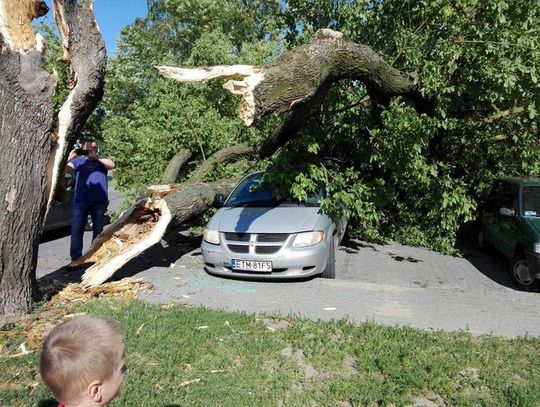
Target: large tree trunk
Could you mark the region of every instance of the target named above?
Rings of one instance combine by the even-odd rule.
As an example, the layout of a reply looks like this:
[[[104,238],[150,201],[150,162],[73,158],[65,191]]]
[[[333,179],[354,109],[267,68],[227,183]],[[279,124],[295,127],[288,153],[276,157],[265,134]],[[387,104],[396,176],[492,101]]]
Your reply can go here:
[[[206,210],[209,206],[215,193],[227,193],[233,188],[233,179],[210,184],[202,183],[204,175],[215,163],[234,160],[247,155],[269,157],[293,138],[311,116],[317,113],[332,83],[344,79],[355,79],[363,82],[371,98],[383,103],[388,103],[390,97],[399,95],[413,100],[417,107],[423,108],[429,104],[420,93],[419,88],[408,76],[391,67],[368,46],[351,42],[340,33],[327,29],[317,31],[314,41],[288,52],[272,66],[259,68],[244,65],[195,68],[157,67],[163,76],[183,82],[200,82],[217,78],[227,77],[234,78],[223,86],[228,90],[242,96],[240,116],[247,126],[272,112],[290,112],[282,124],[259,146],[240,144],[221,150],[203,162],[191,179],[180,185],[153,186],[154,198],[141,202],[130,211],[130,216],[113,226],[114,232],[104,234],[102,239],[96,242],[91,251],[75,264],[94,263],[82,279],[86,285],[96,285],[106,280],[121,265],[158,241],[167,228],[175,227]],[[145,226],[133,228],[133,224]]]
[[[3,165],[0,175],[0,291],[0,314],[22,314],[29,310],[37,292],[35,277],[38,246],[48,202],[58,175],[62,153],[53,154],[59,150],[58,138],[53,136],[53,96],[57,78],[45,72],[43,65],[44,42],[41,36],[35,33],[31,24],[33,18],[44,15],[49,10],[43,1],[33,0],[0,0],[0,159]],[[79,100],[78,84],[85,81],[89,73],[77,68],[75,61],[84,64],[86,58],[94,59],[95,63],[99,64],[101,56],[93,54],[79,56],[82,49],[71,48],[75,42],[71,40],[66,42],[66,49],[72,49],[71,55],[77,83],[69,98],[73,102]],[[60,143],[81,127],[90,113],[84,111],[84,101],[79,103],[75,121],[79,125],[60,125]],[[58,9],[71,8],[66,14],[77,15],[83,11],[91,11],[93,1],[83,0],[79,3],[66,0],[55,0],[54,4]],[[72,34],[80,35],[86,41],[97,41],[85,37],[84,23],[79,25],[68,22],[63,28]],[[70,107],[64,117],[73,116],[74,109]],[[82,19],[89,18],[88,12]]]
[[[91,287],[96,286],[104,282],[113,275],[115,271],[148,248],[159,242],[166,232],[180,225],[201,213],[209,207],[216,193],[226,194],[230,193],[238,179],[231,179],[212,183],[188,183],[178,186],[171,186],[170,192],[162,192],[151,198],[140,201],[123,214],[122,217],[97,238],[88,252],[81,258],[71,263],[73,266],[88,263],[93,263],[85,272],[82,282],[84,286]]]
[[[216,194],[228,195],[239,179],[235,178],[206,183],[202,183],[204,173],[212,169],[214,165],[237,159],[241,156],[247,156],[254,155],[256,151],[253,147],[242,144],[234,147],[230,147],[219,151],[202,163],[195,175],[182,184],[171,184],[150,186],[151,197],[139,201],[131,207],[93,242],[87,253],[75,261],[71,262],[69,266],[78,266],[84,264],[92,264],[85,272],[82,282],[85,286],[91,287],[96,286],[104,282],[113,275],[115,271],[153,245],[159,242],[165,233],[181,225],[205,211],[212,203]]]
[[[52,99],[57,79],[43,70],[43,39],[32,31],[31,21],[36,15],[36,1],[13,1],[1,0],[0,5],[0,100],[0,160],[3,164],[0,176],[0,314],[19,314],[29,311],[36,292],[35,271],[40,230],[44,217],[47,199],[44,193],[47,186],[47,164],[51,146],[51,130],[53,115],[53,104]]]

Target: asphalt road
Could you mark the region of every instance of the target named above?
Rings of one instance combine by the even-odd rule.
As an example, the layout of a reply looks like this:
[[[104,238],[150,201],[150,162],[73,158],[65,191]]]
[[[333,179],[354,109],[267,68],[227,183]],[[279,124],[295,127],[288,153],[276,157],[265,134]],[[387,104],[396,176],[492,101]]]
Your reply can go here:
[[[540,294],[516,290],[510,281],[505,260],[496,253],[482,253],[466,258],[446,256],[427,250],[395,244],[382,246],[355,241],[339,248],[337,255],[337,277],[334,281],[317,278],[308,281],[276,283],[241,281],[210,276],[204,271],[199,246],[201,237],[177,231],[166,236],[164,240],[124,266],[113,278],[118,279],[128,276],[140,277],[154,284],[155,288],[152,292],[141,294],[143,299],[153,303],[179,303],[255,313],[261,312],[298,315],[313,319],[346,319],[357,322],[371,320],[384,324],[416,327],[437,330],[468,330],[475,334],[492,334],[512,337],[525,335],[540,336]],[[59,235],[41,244],[38,262],[38,278],[66,278],[66,273],[62,266],[68,263],[69,236]],[[76,281],[81,274],[73,273],[68,276]],[[91,233],[87,232],[85,238],[87,248]]]

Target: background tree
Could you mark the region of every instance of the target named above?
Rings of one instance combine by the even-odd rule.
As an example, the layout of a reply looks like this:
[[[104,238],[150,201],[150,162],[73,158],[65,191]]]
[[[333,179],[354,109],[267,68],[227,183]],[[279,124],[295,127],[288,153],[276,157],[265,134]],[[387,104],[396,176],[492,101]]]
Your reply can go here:
[[[267,167],[279,185],[300,197],[322,180],[329,183],[330,194],[323,204],[324,210],[335,217],[344,207],[351,216],[356,235],[374,241],[396,240],[448,252],[454,251],[457,234],[462,224],[475,218],[475,209],[493,178],[502,175],[526,176],[539,174],[538,144],[539,74],[539,4],[527,0],[508,3],[493,0],[457,2],[439,0],[432,2],[391,0],[377,3],[357,1],[292,0],[278,4],[274,2],[200,2],[200,8],[185,0],[153,1],[148,16],[123,30],[115,59],[111,61],[105,108],[107,113],[102,130],[120,166],[117,172],[120,187],[140,186],[158,182],[170,159],[183,147],[195,152],[194,160],[202,160],[221,148],[241,142],[257,143],[283,121],[281,117],[272,117],[248,130],[235,118],[239,101],[221,90],[220,83],[177,85],[158,78],[153,65],[206,65],[248,63],[258,65],[272,62],[283,50],[306,43],[321,26],[340,30],[354,42],[368,44],[393,66],[413,75],[431,101],[432,115],[422,114],[403,98],[372,100],[361,82],[344,82],[333,85],[318,113],[306,123],[299,136],[271,158],[256,162],[261,169]],[[227,176],[244,171],[246,166],[238,164],[216,175]],[[194,167],[187,167],[180,179]]]

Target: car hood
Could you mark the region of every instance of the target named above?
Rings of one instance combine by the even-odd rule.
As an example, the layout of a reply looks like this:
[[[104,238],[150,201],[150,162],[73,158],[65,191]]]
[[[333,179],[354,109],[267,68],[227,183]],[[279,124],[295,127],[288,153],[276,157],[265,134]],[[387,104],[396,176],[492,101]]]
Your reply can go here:
[[[271,208],[257,207],[238,207],[236,208],[222,208],[217,211],[208,224],[208,228],[225,232],[250,233],[293,233],[313,230],[321,215],[319,207],[275,207]]]
[[[535,230],[536,228],[537,233],[540,233],[540,218],[533,218],[525,217],[526,222],[531,225]]]

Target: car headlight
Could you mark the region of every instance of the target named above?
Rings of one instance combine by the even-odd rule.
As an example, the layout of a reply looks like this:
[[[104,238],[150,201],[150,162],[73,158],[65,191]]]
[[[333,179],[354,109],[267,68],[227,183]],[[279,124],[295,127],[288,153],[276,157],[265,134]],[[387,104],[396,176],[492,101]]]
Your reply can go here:
[[[204,231],[203,236],[204,241],[209,242],[207,243],[218,245],[220,244],[219,233],[218,231],[206,228]]]
[[[314,231],[312,232],[308,232],[298,233],[293,242],[293,247],[303,247],[312,246],[320,242],[324,239],[324,232],[320,231]]]
[[[534,252],[538,254],[540,254],[540,241],[539,243],[535,243],[534,246]]]

